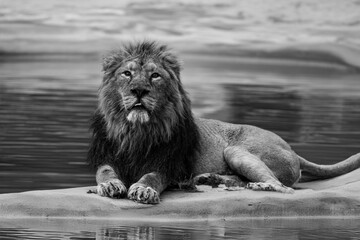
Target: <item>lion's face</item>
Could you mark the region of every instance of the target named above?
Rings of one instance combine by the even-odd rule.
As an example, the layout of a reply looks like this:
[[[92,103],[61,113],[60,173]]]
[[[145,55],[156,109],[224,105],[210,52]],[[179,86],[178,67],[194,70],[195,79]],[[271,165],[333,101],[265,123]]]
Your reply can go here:
[[[157,62],[151,59],[142,64],[139,59],[133,59],[135,60],[126,61],[116,70],[113,84],[121,98],[121,102],[126,118],[129,122],[136,123],[138,122],[144,124],[150,121],[153,114],[161,114],[170,103],[168,95],[176,94],[176,89],[171,89],[171,85],[177,83],[170,76],[168,72],[164,68],[161,63]]]
[[[175,56],[168,52],[165,47],[156,45],[151,43],[144,43],[140,48],[139,45],[127,47],[105,59],[104,66],[105,73],[102,85],[99,94],[99,102],[100,108],[107,120],[109,128],[114,128],[115,124],[119,128],[111,131],[119,131],[126,126],[149,126],[161,129],[171,136],[171,129],[183,115],[184,107],[189,101],[183,92],[180,80],[180,67]]]

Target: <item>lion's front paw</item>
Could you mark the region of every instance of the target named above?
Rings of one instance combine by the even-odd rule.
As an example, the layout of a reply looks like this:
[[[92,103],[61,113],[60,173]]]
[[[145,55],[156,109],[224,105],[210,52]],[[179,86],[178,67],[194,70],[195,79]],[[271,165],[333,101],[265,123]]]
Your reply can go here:
[[[152,188],[147,186],[143,184],[135,183],[130,188],[128,194],[128,198],[135,201],[142,203],[149,204],[158,204],[160,201],[159,195],[157,191]]]
[[[126,188],[124,184],[118,179],[114,179],[107,181],[108,182],[100,183],[97,187],[97,194],[101,196],[113,198],[122,198],[126,196],[127,189]]]

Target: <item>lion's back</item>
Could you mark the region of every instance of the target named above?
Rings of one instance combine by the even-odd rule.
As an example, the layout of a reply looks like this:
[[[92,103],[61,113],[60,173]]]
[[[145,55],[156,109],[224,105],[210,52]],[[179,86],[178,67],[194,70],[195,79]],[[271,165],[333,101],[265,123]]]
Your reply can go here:
[[[200,132],[200,134],[204,142],[219,150],[223,150],[228,146],[233,146],[235,145],[240,146],[250,152],[262,151],[266,148],[280,148],[286,150],[291,150],[289,144],[276,134],[270,131],[254,126],[250,125],[238,124],[234,124],[211,119],[198,118],[195,120]]]

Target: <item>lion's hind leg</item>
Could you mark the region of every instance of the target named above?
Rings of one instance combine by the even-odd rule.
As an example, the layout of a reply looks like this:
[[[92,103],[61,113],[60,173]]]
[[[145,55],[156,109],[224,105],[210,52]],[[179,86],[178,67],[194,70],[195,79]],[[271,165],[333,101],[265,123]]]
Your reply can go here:
[[[240,179],[237,175],[221,175],[214,173],[204,173],[194,177],[193,182],[196,185],[208,185],[214,187],[218,187],[218,185],[223,184],[227,187],[245,187],[246,183]]]
[[[258,157],[239,147],[235,146],[230,146],[232,147],[227,147],[224,151],[225,160],[228,164],[231,169],[237,174],[246,178],[250,181],[246,187],[253,190],[272,191],[280,192],[285,193],[292,193],[295,191],[291,188],[287,187],[280,182],[276,177],[272,171],[267,167],[265,163],[261,161]]]

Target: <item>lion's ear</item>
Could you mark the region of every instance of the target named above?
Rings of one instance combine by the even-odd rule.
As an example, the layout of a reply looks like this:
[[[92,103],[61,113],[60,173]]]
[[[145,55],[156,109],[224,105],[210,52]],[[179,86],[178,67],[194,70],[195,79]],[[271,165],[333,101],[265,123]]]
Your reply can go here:
[[[102,68],[103,72],[108,73],[112,72],[113,71],[122,64],[123,58],[120,53],[113,52],[109,54],[108,55],[103,57]]]
[[[181,64],[177,56],[172,53],[168,53],[164,56],[163,61],[164,59],[164,64],[169,68],[176,74],[178,78],[180,77],[180,73],[181,69],[182,69]]]

